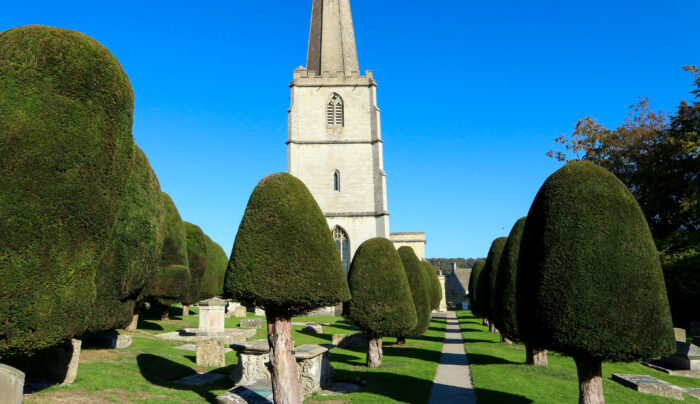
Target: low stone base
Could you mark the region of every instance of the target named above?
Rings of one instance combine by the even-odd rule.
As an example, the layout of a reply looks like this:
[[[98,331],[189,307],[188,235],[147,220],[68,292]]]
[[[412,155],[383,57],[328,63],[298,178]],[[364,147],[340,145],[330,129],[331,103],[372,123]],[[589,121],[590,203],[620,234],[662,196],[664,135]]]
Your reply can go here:
[[[80,353],[82,344],[81,340],[73,339],[47,350],[44,359],[44,366],[40,375],[44,379],[50,380],[59,384],[72,384],[77,377]]]
[[[225,347],[221,339],[215,336],[198,337],[196,356],[196,363],[198,366],[211,367],[226,367],[225,358]]]
[[[642,393],[676,399],[684,401],[682,389],[667,382],[659,380],[651,376],[645,375],[612,374],[612,379],[625,386],[629,387]]]
[[[243,328],[254,329],[262,328],[264,324],[264,323],[263,319],[259,318],[246,318],[240,321],[239,327]]]
[[[332,339],[332,344],[337,346],[341,348],[358,349],[363,349],[368,347],[368,343],[363,334],[361,333],[356,333],[352,334],[333,334]]]
[[[0,364],[0,400],[2,403],[13,404],[21,404],[22,402],[25,377],[24,373],[16,369],[6,365]]]

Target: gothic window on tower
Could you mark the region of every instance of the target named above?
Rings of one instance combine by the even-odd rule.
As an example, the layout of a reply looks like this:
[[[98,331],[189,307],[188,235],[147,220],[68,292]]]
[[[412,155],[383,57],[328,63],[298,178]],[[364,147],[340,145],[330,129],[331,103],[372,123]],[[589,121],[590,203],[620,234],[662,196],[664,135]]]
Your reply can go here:
[[[349,240],[347,234],[343,229],[337,226],[333,230],[333,235],[335,242],[340,254],[345,272],[347,277],[349,269],[350,256],[349,245]]]
[[[344,126],[344,120],[343,101],[341,97],[335,92],[327,104],[326,111],[327,125],[329,128],[342,127]]]
[[[335,170],[334,175],[334,191],[340,192],[341,188],[339,187],[341,186],[340,181],[340,174],[338,170]]]

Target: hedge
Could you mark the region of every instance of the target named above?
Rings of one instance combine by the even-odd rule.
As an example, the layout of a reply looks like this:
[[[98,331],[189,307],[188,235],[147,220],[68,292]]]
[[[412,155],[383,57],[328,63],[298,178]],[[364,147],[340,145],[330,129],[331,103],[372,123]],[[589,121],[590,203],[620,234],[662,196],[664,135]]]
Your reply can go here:
[[[481,273],[482,273],[485,266],[485,260],[482,259],[475,262],[472,268],[472,273],[471,271],[468,287],[468,291],[470,304],[470,308],[472,312],[475,316],[479,316],[483,317],[483,314],[479,312],[477,300],[478,300],[477,292],[478,288],[477,287]]]
[[[415,337],[423,335],[427,330],[430,324],[431,310],[430,306],[429,283],[425,271],[416,255],[411,247],[403,246],[398,249],[398,253],[401,259],[408,280],[417,317],[416,325],[411,331],[406,334],[396,334],[399,336],[410,336]]]
[[[499,332],[507,338],[514,341],[519,339],[517,320],[517,313],[516,309],[517,305],[516,286],[519,254],[522,235],[526,220],[526,216],[516,221],[505,244],[501,257],[496,277],[496,285],[494,289],[494,305],[491,318]]]
[[[229,259],[222,247],[213,241],[205,233],[205,238],[207,254],[207,263],[204,275],[201,280],[200,293],[200,300],[202,300],[223,295],[223,287],[225,274]]]
[[[200,227],[188,222],[184,222],[187,240],[187,248],[189,269],[191,280],[185,296],[181,303],[184,305],[191,305],[198,302],[202,293],[201,288],[201,283],[207,267],[207,260],[208,260],[206,239],[204,234]]]

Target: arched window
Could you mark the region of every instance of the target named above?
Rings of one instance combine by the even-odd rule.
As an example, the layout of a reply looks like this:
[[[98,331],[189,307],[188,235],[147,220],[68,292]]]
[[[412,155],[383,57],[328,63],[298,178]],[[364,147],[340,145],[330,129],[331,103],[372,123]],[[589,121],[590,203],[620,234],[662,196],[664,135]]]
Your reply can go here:
[[[340,192],[341,188],[339,187],[341,186],[340,181],[340,174],[338,170],[335,170],[334,175],[334,191]]]
[[[350,256],[349,243],[349,239],[347,233],[343,229],[337,226],[333,230],[333,237],[340,254],[345,272],[347,276],[349,270]]]
[[[335,92],[327,104],[327,126],[332,128],[336,127],[340,127],[344,126],[344,122],[343,101],[341,97]]]

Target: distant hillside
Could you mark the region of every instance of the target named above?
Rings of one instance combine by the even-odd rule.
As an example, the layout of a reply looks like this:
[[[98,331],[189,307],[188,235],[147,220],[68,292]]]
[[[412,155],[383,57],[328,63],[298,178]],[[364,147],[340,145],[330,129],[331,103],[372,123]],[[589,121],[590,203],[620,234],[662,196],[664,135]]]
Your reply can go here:
[[[428,258],[427,261],[431,263],[435,268],[441,271],[446,275],[452,273],[451,264],[456,261],[458,268],[471,268],[473,265],[479,258],[470,258],[466,259],[462,258]]]

